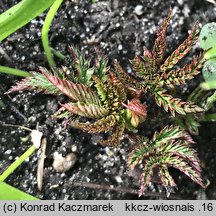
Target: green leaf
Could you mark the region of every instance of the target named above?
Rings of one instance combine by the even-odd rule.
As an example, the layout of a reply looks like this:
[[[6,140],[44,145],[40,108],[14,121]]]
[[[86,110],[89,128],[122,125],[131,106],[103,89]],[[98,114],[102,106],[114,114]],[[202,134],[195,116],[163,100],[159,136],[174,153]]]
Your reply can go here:
[[[213,106],[216,100],[216,91],[214,91],[214,93],[210,96],[208,97],[206,101],[205,108],[206,110],[210,110]]]
[[[161,71],[167,71],[167,70],[172,68],[188,53],[198,40],[198,36],[199,32],[198,23],[195,23],[195,24],[192,29],[191,32],[185,41],[165,60],[164,64],[160,66]]]
[[[209,60],[205,62],[202,70],[203,76],[206,82],[207,81],[216,81],[216,58],[212,58],[214,59],[209,59]]]
[[[186,115],[186,113],[191,113],[202,112],[205,110],[191,102],[185,102],[178,98],[174,98],[174,97],[170,95],[165,93],[167,91],[161,90],[157,90],[153,93],[155,93],[155,98],[157,105],[161,107],[162,106],[165,110],[167,112],[169,111],[174,117],[176,113],[177,113],[181,115]]]
[[[7,37],[26,24],[39,15],[48,8],[56,1],[54,0],[36,0],[38,1],[32,0],[23,0],[16,5],[12,7],[0,15],[0,41],[4,40]]]
[[[85,84],[78,84],[74,83],[69,80],[64,80],[54,75],[48,73],[48,71],[44,68],[40,67],[40,70],[43,75],[58,89],[64,94],[66,95],[73,100],[89,104],[93,104],[100,105],[100,101],[98,97],[94,91],[89,87],[84,85]]]
[[[5,183],[0,181],[0,200],[39,200],[39,199],[28,194],[23,192],[22,191],[15,188]]]
[[[91,83],[90,81],[94,72],[94,70],[95,69],[91,68],[90,62],[91,64],[90,60],[86,59],[84,55],[77,49],[73,47],[69,47],[69,51],[73,60],[73,66],[76,70],[78,74],[76,74],[77,80],[80,84],[81,83],[85,84],[89,86]]]
[[[22,81],[17,82],[16,85],[11,87],[5,94],[9,94],[17,91],[26,90],[37,90],[35,91],[40,92],[42,91],[47,94],[53,94],[58,95],[62,94],[60,90],[55,87],[43,74],[36,73],[38,74],[32,74],[32,76],[21,80]]]
[[[207,50],[215,46],[216,46],[216,39],[215,41],[216,35],[216,23],[214,22],[210,23],[208,23],[202,27],[199,38],[200,45],[202,49]]]
[[[106,57],[102,56],[97,56],[95,60],[95,65],[94,74],[102,81],[104,81],[106,77],[107,71],[108,73],[109,67],[107,66],[108,62],[108,59]]]
[[[212,58],[216,58],[216,46],[214,47],[209,50],[205,52],[204,56],[205,60],[212,59]]]
[[[97,93],[99,96],[102,102],[106,102],[107,100],[107,96],[108,98],[107,93],[107,89],[104,83],[96,76],[92,76],[92,78],[95,84],[94,85],[97,91]]]
[[[0,66],[0,72],[2,73],[11,74],[9,75],[14,75],[18,76],[25,77],[31,76],[32,75],[28,72],[14,68],[12,68],[4,66]]]
[[[216,89],[216,80],[212,80],[214,81],[210,81],[201,83],[201,85],[200,85],[202,89],[207,90]]]

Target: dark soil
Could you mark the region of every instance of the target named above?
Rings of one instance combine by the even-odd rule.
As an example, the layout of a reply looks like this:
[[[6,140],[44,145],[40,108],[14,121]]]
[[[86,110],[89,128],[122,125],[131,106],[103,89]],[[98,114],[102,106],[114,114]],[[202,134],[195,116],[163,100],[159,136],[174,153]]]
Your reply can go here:
[[[43,132],[48,142],[46,155],[43,188],[42,192],[38,192],[36,180],[37,158],[36,154],[23,164],[7,179],[7,183],[42,199],[138,199],[138,195],[126,192],[107,190],[104,185],[129,189],[138,189],[138,180],[129,176],[127,171],[126,162],[127,154],[131,146],[125,138],[119,149],[105,148],[95,144],[100,136],[93,136],[71,128],[63,128],[62,122],[49,117],[59,108],[58,102],[65,98],[38,94],[31,92],[20,92],[9,96],[2,94],[20,78],[0,74],[0,122],[26,126],[34,130],[39,123],[39,130]],[[127,0],[103,0],[93,3],[89,0],[71,0],[65,1],[55,18],[50,33],[50,40],[53,47],[68,56],[67,49],[69,45],[74,45],[80,48],[87,56],[92,57],[97,49],[103,54],[107,55],[112,63],[115,58],[122,63],[125,68],[130,69],[128,60],[141,53],[144,46],[151,48],[157,28],[163,17],[165,17],[170,6],[174,9],[174,16],[167,35],[167,54],[177,47],[186,37],[194,22],[198,20],[201,26],[206,23],[216,21],[216,6],[204,0],[139,0],[135,1]],[[48,67],[41,43],[41,29],[45,14],[43,14],[2,42],[0,46],[6,54],[0,53],[0,65],[13,67],[28,71],[36,71],[38,66]],[[216,173],[215,169],[216,161],[216,135],[215,131],[216,123],[206,123],[201,125],[199,136],[193,137],[197,142],[196,146],[203,170],[203,179],[210,184],[204,192],[198,186],[176,170],[171,170],[179,187],[174,198],[185,199],[216,199]],[[30,145],[30,141],[25,142],[20,138],[28,136],[28,132],[21,129],[0,125],[0,173],[4,170],[14,159],[25,151]],[[52,167],[54,153],[58,152],[64,155],[71,151],[72,145],[76,152],[78,161],[72,169],[62,174],[57,173]],[[142,129],[142,133],[150,137],[156,129],[166,126],[160,122],[156,124],[147,124]],[[195,81],[190,82],[185,91],[180,94],[184,97],[203,78],[199,76]],[[85,182],[98,184],[102,187],[94,189],[74,185],[78,183]],[[4,7],[9,8],[18,1],[3,0]],[[199,50],[198,45],[185,60],[190,60]],[[159,186],[153,185],[149,190],[158,192],[162,191]],[[157,195],[142,197],[140,199],[153,199]],[[59,59],[56,59],[58,66],[62,63]],[[143,6],[139,10],[138,5]],[[0,8],[1,13],[4,8]]]

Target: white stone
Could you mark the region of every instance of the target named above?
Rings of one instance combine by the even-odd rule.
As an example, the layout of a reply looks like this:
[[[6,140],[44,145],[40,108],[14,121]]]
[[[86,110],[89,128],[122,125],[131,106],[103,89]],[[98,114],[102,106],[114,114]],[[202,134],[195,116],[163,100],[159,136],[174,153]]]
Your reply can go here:
[[[141,5],[137,5],[134,10],[135,14],[138,15],[142,15],[143,13],[143,6]]]
[[[71,153],[69,154],[64,157],[60,154],[54,154],[53,168],[58,172],[65,172],[72,168],[76,162],[77,158],[75,154],[73,153]]]

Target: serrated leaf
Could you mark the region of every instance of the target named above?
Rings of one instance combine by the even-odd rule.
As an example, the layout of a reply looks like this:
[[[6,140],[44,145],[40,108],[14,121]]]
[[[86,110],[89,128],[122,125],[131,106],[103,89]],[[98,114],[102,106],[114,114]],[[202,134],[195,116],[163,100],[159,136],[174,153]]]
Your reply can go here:
[[[190,137],[188,133],[187,133],[183,130],[176,126],[169,126],[171,127],[166,126],[159,132],[155,132],[153,137],[152,140],[153,141],[155,142],[155,145],[159,145],[164,144],[168,142],[172,141],[176,139],[181,140],[185,140],[189,143],[194,143],[194,142],[191,137]]]
[[[82,83],[87,85],[88,87],[91,83],[91,78],[94,72],[94,69],[91,67],[90,60],[86,59],[84,55],[77,49],[74,47],[69,47],[69,51],[73,60],[73,66],[76,70],[77,71],[77,75],[76,76],[79,83]]]
[[[101,81],[105,81],[106,75],[108,73],[109,69],[108,65],[107,67],[108,61],[108,59],[106,57],[97,55],[95,60],[94,69],[94,73]]]
[[[107,102],[107,88],[103,82],[96,76],[92,76],[92,78],[95,84],[94,85],[100,98],[102,102]]]
[[[155,60],[156,60],[157,64],[159,64],[163,59],[164,54],[166,46],[166,35],[167,29],[169,25],[170,21],[172,17],[172,10],[170,9],[168,14],[166,18],[163,21],[158,30],[156,39],[154,43],[153,50],[152,52]]]
[[[190,34],[189,35],[185,41],[169,56],[162,65],[161,64],[160,70],[164,72],[165,71],[172,68],[188,53],[196,42],[197,42],[198,38],[199,31],[198,24],[197,22],[193,27]]]
[[[131,87],[137,87],[137,85],[141,87],[137,81],[137,80],[130,76],[122,67],[116,60],[114,63],[115,72],[117,75],[120,81],[126,85],[126,86]]]
[[[62,118],[68,118],[72,116],[73,114],[67,110],[63,107],[62,106],[59,110],[52,115],[53,118],[61,119]]]
[[[196,152],[190,145],[194,142],[188,133],[178,127],[171,126],[167,126],[160,131],[161,132],[156,132],[151,140],[145,139],[137,139],[137,146],[131,153],[128,161],[128,165],[133,169],[138,163],[142,162],[143,166],[143,171],[140,177],[140,189],[139,194],[142,195],[150,182],[154,181],[154,177],[155,178],[159,179],[162,185],[170,190],[169,188],[176,187],[176,185],[168,170],[169,166],[178,169],[202,187],[204,187],[202,181],[200,171],[201,173],[200,164]]]
[[[156,90],[155,93],[155,98],[157,105],[161,107],[162,105],[166,112],[168,112],[169,111],[174,117],[176,113],[178,113],[182,115],[186,115],[186,113],[191,113],[204,112],[204,109],[198,106],[191,102],[185,102],[178,98],[175,98],[168,94],[166,94],[164,90]]]
[[[109,110],[103,107],[102,107],[95,105],[88,105],[82,104],[78,102],[76,103],[72,103],[62,104],[60,105],[69,111],[77,115],[89,118],[93,118],[93,119],[97,118],[101,118],[107,116],[109,114]]]
[[[93,123],[88,123],[72,122],[69,124],[73,127],[86,131],[90,133],[96,133],[107,132],[111,130],[116,124],[116,120],[115,116],[111,115],[108,116],[103,118],[102,118]]]
[[[109,135],[108,139],[99,141],[100,144],[103,145],[109,145],[114,146],[114,147],[119,145],[121,138],[122,138],[125,127],[125,124],[118,124],[114,129],[114,130],[110,136]]]
[[[202,180],[199,172],[196,171],[198,170],[193,170],[189,164],[188,166],[188,163],[184,161],[182,160],[184,159],[173,157],[172,157],[168,159],[167,162],[168,165],[180,170],[182,172],[186,175],[192,180],[198,184],[203,188],[205,188],[205,186],[202,182]]]
[[[178,187],[177,186],[174,180],[170,174],[167,167],[166,166],[162,166],[161,169],[160,169],[158,174],[162,184],[165,188],[169,187],[174,188]]]
[[[199,69],[200,70],[202,66],[201,60],[202,56],[200,54],[200,56],[196,58],[190,63],[185,65],[184,67],[177,70],[172,70],[167,73],[163,72],[160,78],[160,85],[165,85],[170,88],[174,88],[177,85],[185,84],[187,80],[193,79],[196,75],[200,73]]]
[[[42,92],[43,90],[43,93],[50,94],[59,95],[63,93],[57,88],[42,74],[34,74],[30,77],[28,77],[16,83],[16,85],[10,88],[5,94],[9,94],[17,91],[26,90],[35,90],[38,92]]]
[[[121,82],[113,72],[110,72],[107,77],[107,84],[109,88],[107,88],[107,97],[110,101],[112,105],[112,106],[116,106],[114,105],[117,101],[118,105],[118,106],[123,102],[125,102],[127,98],[127,94],[126,93],[124,84]]]
[[[49,74],[42,68],[40,68],[41,73],[58,89],[64,94],[66,95],[73,100],[77,101],[91,104],[100,105],[100,101],[96,94],[95,93],[91,88],[86,86],[82,84],[76,84],[72,82],[67,80],[63,80],[56,76]]]
[[[136,56],[132,61],[131,59],[131,63],[133,67],[133,70],[136,76],[141,78],[147,82],[159,72],[157,69],[156,60],[154,58],[144,57],[143,58],[138,56]]]

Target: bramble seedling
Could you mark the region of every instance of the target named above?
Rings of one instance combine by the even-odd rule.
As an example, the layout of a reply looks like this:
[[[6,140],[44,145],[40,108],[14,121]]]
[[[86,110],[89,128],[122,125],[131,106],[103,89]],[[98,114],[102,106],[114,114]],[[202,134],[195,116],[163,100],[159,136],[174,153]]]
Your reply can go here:
[[[122,138],[127,131],[136,132],[140,125],[145,124],[145,120],[148,118],[147,111],[147,107],[151,109],[151,104],[147,104],[141,101],[147,101],[145,97],[149,95],[154,97],[157,104],[162,107],[173,116],[183,116],[193,113],[201,113],[205,110],[191,101],[185,101],[171,94],[171,90],[196,76],[199,72],[203,64],[203,55],[201,54],[189,63],[179,69],[175,69],[175,65],[188,53],[197,41],[199,33],[197,22],[192,29],[188,37],[169,57],[164,60],[164,55],[166,48],[166,32],[172,17],[171,9],[168,15],[163,21],[157,33],[157,36],[152,51],[145,48],[143,56],[136,56],[131,62],[133,73],[130,75],[126,73],[119,63],[115,62],[113,70],[107,66],[107,58],[96,56],[93,62],[87,59],[79,52],[75,48],[70,48],[70,52],[73,60],[71,72],[66,67],[58,68],[54,68],[50,71],[44,68],[40,67],[40,73],[35,73],[19,82],[6,93],[10,93],[21,90],[34,90],[45,93],[57,95],[63,94],[68,97],[68,102],[60,105],[62,106],[54,116],[57,118],[66,118],[69,125],[90,133],[99,133],[104,132],[109,134],[108,139],[99,141],[100,144],[114,146],[119,146]],[[143,164],[143,171],[140,177],[140,195],[143,194],[148,184],[154,180],[153,176],[157,176],[158,181],[170,192],[172,187],[177,187],[168,170],[169,167],[174,167],[184,173],[192,180],[203,187],[199,162],[195,150],[191,147],[194,142],[188,133],[184,130],[172,125],[166,127],[159,132],[155,132],[152,139],[137,135],[137,140],[134,148],[130,155],[128,164],[131,169],[141,163]]]

